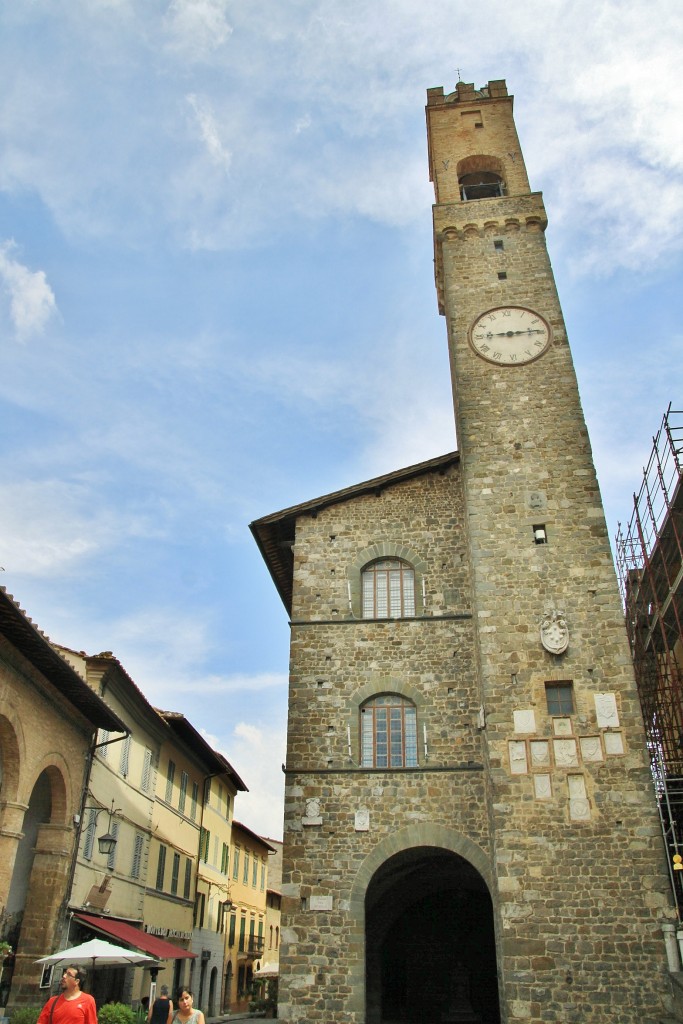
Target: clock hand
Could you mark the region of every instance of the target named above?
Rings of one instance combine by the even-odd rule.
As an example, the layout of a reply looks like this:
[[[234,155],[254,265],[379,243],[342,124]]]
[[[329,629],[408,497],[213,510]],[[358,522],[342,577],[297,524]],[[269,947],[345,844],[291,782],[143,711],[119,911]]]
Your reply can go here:
[[[498,332],[495,334],[489,331],[488,337],[501,337],[505,336],[510,337],[523,334],[544,333],[542,329],[530,329],[523,330]]]

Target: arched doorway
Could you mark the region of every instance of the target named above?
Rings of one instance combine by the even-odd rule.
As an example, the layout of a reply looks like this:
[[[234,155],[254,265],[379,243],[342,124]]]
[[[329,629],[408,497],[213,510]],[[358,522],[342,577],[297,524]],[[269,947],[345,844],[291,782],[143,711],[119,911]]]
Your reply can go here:
[[[464,858],[450,850],[421,846],[407,849],[387,859],[374,874],[368,886],[365,899],[366,951],[366,1017],[368,1024],[430,1024],[435,1021],[457,1021],[466,1024],[500,1024],[493,915],[490,895],[481,874]]]
[[[215,1016],[216,1012],[216,986],[218,974],[218,969],[214,966],[211,970],[210,975],[208,1005],[208,1016]]]

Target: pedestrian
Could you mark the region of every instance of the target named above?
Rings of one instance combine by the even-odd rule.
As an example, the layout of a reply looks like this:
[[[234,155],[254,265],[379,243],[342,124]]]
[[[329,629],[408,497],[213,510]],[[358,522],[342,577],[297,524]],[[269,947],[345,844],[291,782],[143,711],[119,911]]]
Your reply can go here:
[[[173,1014],[173,1003],[169,997],[167,985],[162,985],[159,990],[159,996],[154,1000],[147,1014],[147,1022],[151,1022],[151,1024],[170,1024]]]
[[[202,1010],[193,1010],[193,995],[191,990],[186,987],[182,987],[178,990],[177,997],[177,1003],[178,1007],[173,1016],[173,1021],[182,1024],[205,1024],[205,1019]]]
[[[97,1013],[95,1001],[92,995],[81,990],[86,977],[85,969],[76,965],[68,965],[62,974],[60,994],[47,1001],[38,1018],[38,1024],[97,1024]]]

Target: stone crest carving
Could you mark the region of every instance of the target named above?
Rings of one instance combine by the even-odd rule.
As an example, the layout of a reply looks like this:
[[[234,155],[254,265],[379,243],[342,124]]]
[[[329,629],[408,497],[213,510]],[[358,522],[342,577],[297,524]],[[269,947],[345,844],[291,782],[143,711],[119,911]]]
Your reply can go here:
[[[540,635],[543,646],[549,653],[558,655],[563,653],[567,650],[569,642],[569,633],[564,612],[554,609],[545,613],[540,626]]]

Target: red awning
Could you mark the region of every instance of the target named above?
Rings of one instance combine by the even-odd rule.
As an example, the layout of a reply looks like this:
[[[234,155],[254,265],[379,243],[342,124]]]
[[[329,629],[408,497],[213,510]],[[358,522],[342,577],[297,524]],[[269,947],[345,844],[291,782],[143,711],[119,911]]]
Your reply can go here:
[[[157,937],[142,931],[128,923],[86,914],[74,914],[75,919],[83,923],[94,930],[112,937],[125,944],[159,959],[172,959],[195,958],[198,955]]]

